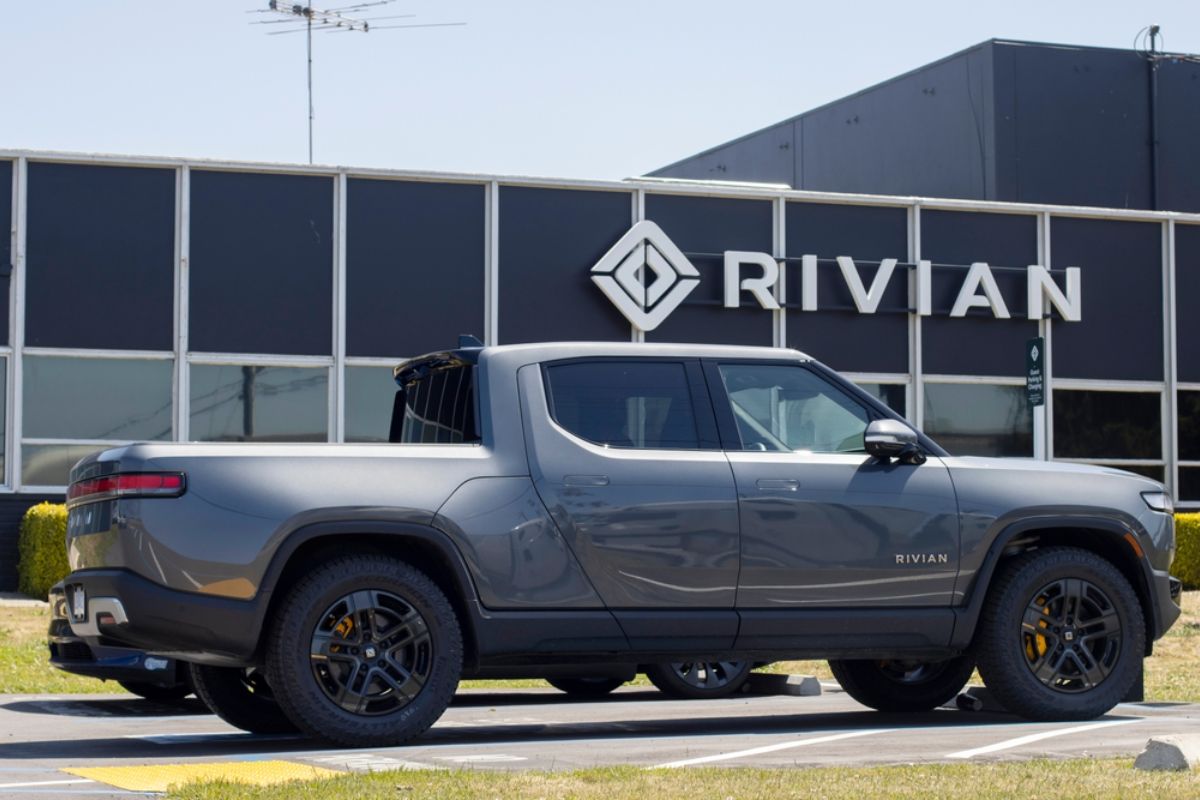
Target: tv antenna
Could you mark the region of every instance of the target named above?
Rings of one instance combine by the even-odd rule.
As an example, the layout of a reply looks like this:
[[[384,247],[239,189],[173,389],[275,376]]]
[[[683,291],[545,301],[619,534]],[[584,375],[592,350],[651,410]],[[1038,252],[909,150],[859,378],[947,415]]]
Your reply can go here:
[[[308,162],[313,164],[313,130],[314,112],[312,75],[313,71],[312,44],[313,31],[332,33],[368,33],[375,30],[409,28],[463,26],[464,22],[374,25],[373,22],[414,18],[414,14],[358,17],[366,9],[390,4],[395,0],[378,0],[322,10],[305,5],[288,3],[283,0],[269,0],[267,9],[254,9],[246,13],[278,13],[286,18],[255,21],[250,24],[273,25],[291,25],[285,28],[268,32],[268,35],[306,33],[308,117]]]

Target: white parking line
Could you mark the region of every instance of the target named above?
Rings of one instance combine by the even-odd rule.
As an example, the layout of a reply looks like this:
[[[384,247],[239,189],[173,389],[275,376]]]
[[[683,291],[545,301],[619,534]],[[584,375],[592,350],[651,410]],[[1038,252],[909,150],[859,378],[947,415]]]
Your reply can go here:
[[[93,783],[95,782],[87,779],[72,779],[68,780],[59,780],[11,783],[4,783],[0,784],[0,789],[21,788],[62,785],[85,784]]]
[[[1124,719],[1112,720],[1067,728],[1061,728],[1023,736],[1001,741],[987,746],[947,754],[946,758],[963,759],[968,759],[976,756],[1014,748],[1051,738],[1094,730],[1141,721],[1142,718],[1126,718]]]
[[[737,751],[665,763],[650,767],[650,769],[669,768],[676,768],[739,758],[846,739],[892,732],[897,729],[876,729],[870,730],[854,731],[806,739],[783,742]]]

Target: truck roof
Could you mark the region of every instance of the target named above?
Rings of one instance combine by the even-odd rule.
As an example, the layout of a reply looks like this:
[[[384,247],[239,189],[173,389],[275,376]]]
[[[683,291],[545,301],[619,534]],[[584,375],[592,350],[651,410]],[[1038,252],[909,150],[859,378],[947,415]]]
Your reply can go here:
[[[458,348],[424,354],[401,362],[395,369],[395,375],[424,362],[459,362],[476,363],[483,358],[516,359],[527,363],[581,357],[596,357],[613,356],[702,358],[706,357],[747,358],[812,360],[810,356],[798,350],[786,348],[751,346],[670,343],[598,342],[552,342]]]

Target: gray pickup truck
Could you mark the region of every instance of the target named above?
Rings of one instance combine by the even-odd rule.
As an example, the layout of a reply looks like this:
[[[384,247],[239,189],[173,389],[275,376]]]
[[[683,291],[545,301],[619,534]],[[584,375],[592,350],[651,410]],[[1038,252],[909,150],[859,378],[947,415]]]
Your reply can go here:
[[[376,746],[410,741],[439,719],[461,678],[558,674],[595,675],[636,665],[749,663],[794,658],[828,658],[837,679],[856,700],[883,711],[927,711],[956,696],[977,666],[992,694],[1011,711],[1032,719],[1082,719],[1104,714],[1138,681],[1143,658],[1179,615],[1180,583],[1168,575],[1175,548],[1172,508],[1161,484],[1117,470],[1039,461],[953,457],[874,398],[801,352],[780,349],[653,344],[571,343],[457,348],[412,359],[398,365],[390,444],[137,444],[96,453],[74,466],[68,494],[70,575],[65,582],[72,630],[91,644],[122,644],[194,663],[196,691],[226,719],[249,730],[299,730],[344,745]]]

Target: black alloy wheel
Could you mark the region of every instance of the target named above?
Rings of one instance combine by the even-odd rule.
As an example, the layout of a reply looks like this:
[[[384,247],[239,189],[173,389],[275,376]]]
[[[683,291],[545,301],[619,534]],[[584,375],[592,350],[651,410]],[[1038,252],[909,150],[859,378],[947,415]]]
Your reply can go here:
[[[1027,718],[1037,720],[1078,720],[1095,718],[1109,711],[1128,694],[1139,674],[1146,646],[1146,620],[1138,597],[1128,579],[1113,564],[1097,554],[1080,548],[1055,546],[1034,550],[1009,558],[998,569],[987,596],[972,646],[984,684],[1004,708]]]
[[[1120,618],[1112,601],[1103,590],[1091,582],[1078,578],[1064,578],[1048,584],[1037,591],[1025,610],[1020,637],[1027,665],[1041,683],[1059,692],[1070,693],[1084,692],[1097,687],[1111,674],[1121,655],[1122,629]]]
[[[360,747],[394,746],[409,741],[429,728],[447,708],[458,684],[463,662],[463,633],[453,607],[439,586],[420,570],[396,558],[366,553],[345,555],[315,565],[285,596],[273,617],[265,652],[267,675],[281,708],[302,731],[341,745]]]
[[[311,668],[318,685],[329,699],[346,711],[367,716],[387,714],[407,706],[428,681],[433,665],[433,643],[427,622],[416,608],[397,595],[387,591],[364,589],[344,595],[325,610],[311,637]]]
[[[669,696],[684,699],[711,699],[729,696],[739,691],[747,681],[754,666],[752,661],[716,661],[712,662],[695,661],[649,665],[646,671],[647,676],[658,689]]]

